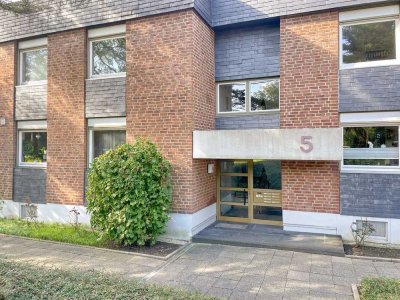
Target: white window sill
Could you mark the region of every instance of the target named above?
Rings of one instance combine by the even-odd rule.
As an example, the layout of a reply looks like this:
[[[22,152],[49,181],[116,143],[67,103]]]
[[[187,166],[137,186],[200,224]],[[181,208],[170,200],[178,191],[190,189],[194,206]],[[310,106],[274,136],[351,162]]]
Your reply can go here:
[[[41,85],[47,85],[48,81],[46,80],[42,81],[34,81],[22,83],[16,86],[17,88],[20,87],[34,86]]]
[[[18,166],[18,168],[28,168],[33,169],[31,168],[36,169],[46,169],[47,167],[47,163],[20,163]]]
[[[116,74],[100,75],[90,76],[92,77],[85,79],[88,80],[98,80],[107,79],[120,78],[124,78],[126,77],[126,73],[120,73]]]
[[[272,110],[259,111],[245,112],[219,112],[217,113],[217,117],[227,117],[232,116],[230,117],[241,116],[246,116],[263,115],[267,115],[276,114],[280,112],[280,109],[276,109]]]
[[[341,63],[340,68],[340,70],[359,69],[362,68],[381,67],[388,66],[393,66],[400,65],[400,60],[396,59],[397,60],[389,60],[379,61],[367,62],[353,63],[349,64]]]
[[[386,168],[378,167],[367,167],[363,168],[359,167],[343,167],[342,165],[341,172],[342,173],[349,173],[368,174],[400,174],[400,168],[398,167],[391,167]]]

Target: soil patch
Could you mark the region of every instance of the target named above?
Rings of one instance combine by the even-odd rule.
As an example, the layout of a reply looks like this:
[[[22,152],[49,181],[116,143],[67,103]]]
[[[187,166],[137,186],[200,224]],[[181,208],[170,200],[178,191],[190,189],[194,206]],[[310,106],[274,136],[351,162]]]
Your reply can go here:
[[[396,259],[400,259],[400,249],[393,249],[385,247],[377,247],[363,246],[365,247],[358,248],[353,245],[344,244],[345,255],[349,255],[366,256],[373,257],[392,258]]]
[[[153,246],[128,246],[118,245],[111,243],[108,244],[107,247],[108,248],[116,250],[120,250],[124,251],[144,254],[165,257],[172,253],[181,247],[182,245],[163,242],[158,242]]]

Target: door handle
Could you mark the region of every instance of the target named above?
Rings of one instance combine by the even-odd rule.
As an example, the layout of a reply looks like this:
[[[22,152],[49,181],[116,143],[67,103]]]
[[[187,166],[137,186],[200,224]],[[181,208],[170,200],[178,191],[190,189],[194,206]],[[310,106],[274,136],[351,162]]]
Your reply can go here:
[[[244,194],[244,203],[242,204],[246,205],[247,200],[246,191],[245,189],[243,190]]]

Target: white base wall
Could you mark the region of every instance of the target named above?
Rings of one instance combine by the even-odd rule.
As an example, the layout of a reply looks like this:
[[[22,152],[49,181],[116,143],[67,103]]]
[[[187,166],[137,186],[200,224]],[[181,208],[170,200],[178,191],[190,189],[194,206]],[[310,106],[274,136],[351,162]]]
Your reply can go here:
[[[176,241],[190,241],[191,237],[206,227],[212,224],[216,219],[216,204],[213,204],[193,214],[186,214],[170,213],[171,218],[167,225],[166,233],[160,237],[161,240]],[[38,220],[42,222],[59,223],[72,223],[73,215],[69,212],[75,207],[80,212],[79,219],[79,223],[90,225],[90,216],[86,211],[86,207],[74,205],[50,204],[37,204],[38,210]],[[4,200],[4,206],[2,210],[0,210],[0,217],[10,217],[21,218],[21,206],[23,203],[16,202],[9,200]]]
[[[365,220],[367,217],[360,216],[348,216],[336,214],[324,213],[308,212],[284,210],[283,213],[283,222],[284,230],[291,231],[332,234],[341,235],[344,241],[352,243],[354,242],[353,236],[351,230],[351,224],[357,220]],[[400,246],[400,219],[376,218],[368,217],[368,221],[372,221],[387,222],[387,238],[370,237],[367,242],[372,243],[387,244],[395,246]]]

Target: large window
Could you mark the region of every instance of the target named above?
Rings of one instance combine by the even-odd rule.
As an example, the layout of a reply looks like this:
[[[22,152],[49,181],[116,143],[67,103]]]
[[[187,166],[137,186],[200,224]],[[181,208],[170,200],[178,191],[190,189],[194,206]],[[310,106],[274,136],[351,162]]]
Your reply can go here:
[[[218,85],[218,113],[241,113],[262,112],[274,110],[279,110],[279,79],[261,79],[259,80],[252,80],[232,82],[220,83]]]
[[[47,132],[44,130],[19,130],[19,166],[45,166],[47,159]]]
[[[48,52],[46,47],[42,48],[22,50],[20,52],[20,84],[28,84],[34,82],[47,81],[47,66]]]
[[[126,71],[126,41],[124,36],[120,36],[114,37],[95,39],[90,41],[90,48],[91,58],[90,73],[91,77],[101,76],[120,75],[124,75]]]
[[[375,66],[392,64],[399,61],[399,50],[396,44],[399,37],[398,19],[388,19],[347,23],[341,25],[341,62],[342,68],[347,68],[367,66]]]
[[[380,166],[385,167],[399,167],[399,126],[372,126],[370,127],[347,127],[343,128],[343,143],[344,147],[343,160],[343,166],[371,166],[376,167]]]

